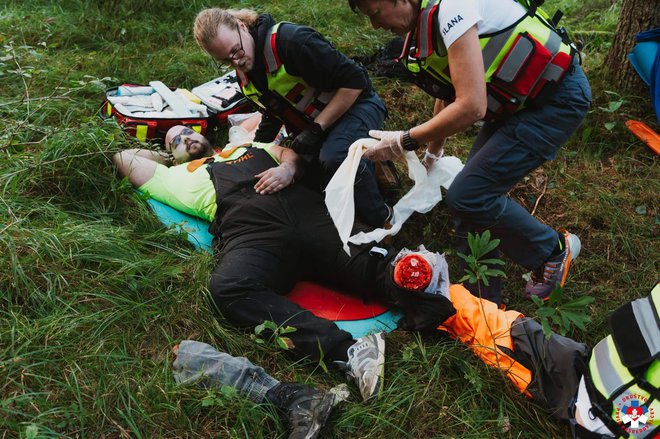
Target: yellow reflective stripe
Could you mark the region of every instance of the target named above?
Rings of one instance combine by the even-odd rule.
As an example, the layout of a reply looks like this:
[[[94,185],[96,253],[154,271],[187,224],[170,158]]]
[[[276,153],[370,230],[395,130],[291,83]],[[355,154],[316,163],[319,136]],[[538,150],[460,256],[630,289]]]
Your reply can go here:
[[[112,114],[112,106],[108,101],[106,108],[106,112],[108,116],[111,116]]]
[[[288,74],[285,67],[282,63],[278,64],[276,54],[271,43],[271,37],[276,34],[280,25],[287,22],[282,22],[276,24],[271,28],[264,44],[264,59],[267,66],[268,73],[267,78],[268,89],[286,101],[306,118],[310,118],[306,111],[310,105],[315,105],[311,111],[311,117],[315,117],[330,99],[334,96],[335,92],[322,93],[318,91],[305,82],[302,78]],[[255,103],[261,108],[266,109],[259,99],[263,95],[260,91],[250,83],[247,82],[247,78],[237,71],[241,80],[241,89],[245,97]],[[300,94],[301,98],[297,103],[287,98],[290,91],[298,85],[302,85],[303,88]]]
[[[268,89],[278,95],[287,102],[297,111],[303,115],[303,117],[310,118],[305,112],[308,106],[318,101],[322,109],[326,103],[318,99],[319,91],[307,84],[302,78],[288,74],[286,67],[282,64],[276,72],[267,76],[268,85]],[[298,85],[304,86],[299,95],[300,99],[297,103],[292,101],[287,97],[290,91]],[[318,114],[319,110],[315,110],[313,113]],[[331,92],[332,97],[335,92]]]
[[[142,141],[146,141],[147,136],[148,126],[146,125],[137,125],[136,128],[136,136],[138,140]]]
[[[619,389],[633,381],[633,377],[625,366],[621,362],[614,344],[613,337],[609,335],[598,343],[594,348],[589,362],[590,376],[594,386],[604,397],[608,398]]]
[[[238,85],[240,85],[242,94],[260,108],[265,109],[264,105],[258,100],[261,94],[253,85],[253,84],[247,81],[247,76],[244,81]]]
[[[655,387],[658,388],[660,387],[660,360],[654,360],[648,368],[645,377],[648,382]]]
[[[434,51],[431,56],[421,61],[421,68],[423,69],[433,77],[445,83],[451,84],[451,77],[444,72],[448,64],[446,56],[445,58],[437,56]],[[413,71],[410,66],[417,66],[417,63],[413,63],[408,66],[409,71]]]
[[[189,127],[191,128],[191,129],[198,133],[201,133],[202,128],[201,125],[193,125]]]
[[[653,289],[651,293],[651,297],[655,307],[656,314],[660,316],[660,281]]]

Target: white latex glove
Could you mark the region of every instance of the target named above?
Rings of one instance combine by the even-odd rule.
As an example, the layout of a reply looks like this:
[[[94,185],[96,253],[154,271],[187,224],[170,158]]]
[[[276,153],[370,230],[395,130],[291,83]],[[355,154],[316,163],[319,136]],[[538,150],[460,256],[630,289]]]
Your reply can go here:
[[[288,163],[283,163],[276,167],[270,168],[254,176],[260,180],[254,186],[255,191],[260,194],[271,194],[280,191],[294,182],[294,175],[295,173],[292,167]]]
[[[404,152],[402,145],[402,141],[403,131],[388,131],[370,130],[368,135],[380,141],[364,152],[364,157],[365,157],[373,161],[378,161],[395,160],[403,156]]]
[[[428,170],[439,160],[442,155],[442,151],[440,151],[437,155],[430,152],[427,149],[422,160],[422,163],[427,170]]]

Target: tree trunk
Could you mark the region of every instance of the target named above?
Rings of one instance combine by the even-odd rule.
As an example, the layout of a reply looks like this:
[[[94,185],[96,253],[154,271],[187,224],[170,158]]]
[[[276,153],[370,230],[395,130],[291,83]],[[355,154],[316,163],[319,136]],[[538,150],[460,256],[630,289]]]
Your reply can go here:
[[[642,95],[646,94],[645,86],[626,57],[635,44],[635,35],[640,32],[660,26],[660,0],[623,0],[623,3],[612,45],[605,60],[605,65],[609,68],[611,83],[620,90]]]

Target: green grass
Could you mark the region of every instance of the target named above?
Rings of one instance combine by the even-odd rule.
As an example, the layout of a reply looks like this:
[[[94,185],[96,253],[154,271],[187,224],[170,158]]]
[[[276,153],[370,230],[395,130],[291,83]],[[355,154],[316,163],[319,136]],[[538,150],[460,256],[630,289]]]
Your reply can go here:
[[[68,2],[8,0],[0,8],[0,437],[282,437],[286,431],[273,409],[204,390],[176,387],[172,376],[170,348],[185,337],[204,341],[235,355],[245,355],[281,380],[301,380],[327,389],[343,381],[339,372],[292,360],[282,352],[256,345],[249,336],[214,318],[203,297],[214,262],[211,256],[196,251],[184,238],[161,226],[125,181],[117,177],[109,159],[114,152],[137,144],[111,123],[101,123],[96,116],[106,87],[125,82],[143,83],[156,79],[189,89],[219,74],[196,46],[190,30],[195,13],[207,4],[197,0]],[[646,96],[629,96],[611,88],[601,64],[612,39],[621,2],[559,0],[550,3],[566,10],[566,22],[585,45],[585,67],[594,88],[594,106],[583,126],[556,159],[520,183],[511,194],[531,210],[539,198],[536,215],[547,223],[578,232],[585,246],[566,287],[570,298],[590,293],[599,299],[588,309],[593,320],[585,332],[573,332],[575,338],[592,343],[605,334],[607,313],[624,301],[644,295],[658,278],[658,169],[655,155],[627,132],[622,123],[634,116],[657,128]],[[407,332],[388,336],[387,378],[383,396],[375,403],[358,402],[357,393],[334,413],[323,435],[329,437],[567,437],[568,429],[552,421],[547,413],[518,394],[499,372],[486,368],[463,347],[441,337],[423,338]],[[369,29],[366,20],[353,14],[345,3],[246,1],[239,5],[273,13],[277,19],[311,24],[349,55],[368,55],[389,39],[389,35]],[[390,108],[389,128],[405,128],[431,115],[431,100],[412,86],[378,78],[374,82]],[[434,249],[451,250],[451,219],[442,205],[428,215],[414,217],[395,243],[411,247],[421,242]],[[509,306],[533,316],[534,306],[520,297],[524,282],[521,268],[507,264],[506,297]],[[448,152],[465,159],[474,130],[449,140]],[[622,106],[612,113],[602,109],[622,99]],[[237,6],[224,0],[213,5]],[[458,258],[449,254],[452,268]]]

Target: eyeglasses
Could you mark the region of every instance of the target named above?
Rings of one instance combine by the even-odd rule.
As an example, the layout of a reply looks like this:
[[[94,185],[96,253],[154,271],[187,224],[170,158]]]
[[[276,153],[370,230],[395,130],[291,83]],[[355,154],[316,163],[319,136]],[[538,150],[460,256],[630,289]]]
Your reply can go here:
[[[243,46],[241,32],[238,23],[236,29],[239,36],[239,40],[240,48],[235,48],[230,52],[229,57],[218,61],[222,64],[229,65],[233,64],[231,62],[241,59],[245,55],[245,51]]]
[[[189,136],[195,133],[194,132],[194,131],[187,127],[183,129],[182,128],[181,133],[172,138],[171,142],[169,144],[169,152],[172,153],[178,146],[181,142],[182,141],[181,137],[182,135]]]

